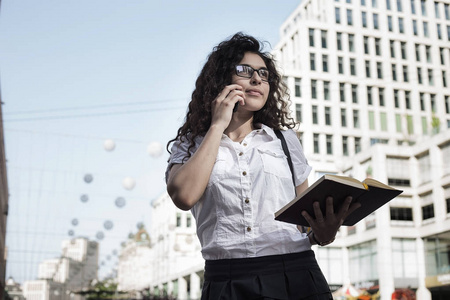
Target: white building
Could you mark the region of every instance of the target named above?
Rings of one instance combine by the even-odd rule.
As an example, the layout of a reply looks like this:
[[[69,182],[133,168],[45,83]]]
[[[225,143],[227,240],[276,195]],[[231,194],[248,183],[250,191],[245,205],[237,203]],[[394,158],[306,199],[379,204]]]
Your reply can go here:
[[[85,238],[76,238],[69,240],[62,241],[62,255],[58,258],[45,260],[39,264],[38,276],[39,280],[28,281],[24,282],[23,294],[26,299],[38,300],[50,300],[55,299],[62,300],[69,299],[74,300],[83,299],[83,297],[75,293],[89,287],[92,281],[97,279],[98,259],[99,251],[97,242],[89,240]]]
[[[152,269],[153,274],[150,288],[153,293],[164,295],[172,295],[180,299],[200,299],[201,293],[201,287],[203,283],[203,273],[204,261],[201,255],[201,249],[199,241],[196,235],[196,226],[194,218],[189,211],[183,211],[175,207],[175,206],[166,192],[152,203],[151,224],[151,233],[154,238],[153,248],[154,254]]]
[[[151,285],[153,272],[152,267],[154,257],[150,237],[145,228],[141,228],[135,235],[132,235],[124,245],[119,254],[118,271],[117,281],[118,285],[118,290],[123,291],[137,292],[146,289]]]
[[[291,93],[292,110],[300,123],[299,136],[313,171],[309,179],[311,183],[325,173],[348,173],[360,180],[366,178],[366,171],[378,179],[405,191],[402,195],[353,228],[343,228],[337,241],[328,247],[318,249],[316,253],[330,283],[336,288],[348,279],[359,287],[378,286],[382,299],[389,299],[394,289],[408,287],[417,291],[418,299],[450,298],[450,273],[448,261],[450,228],[448,224],[449,201],[448,180],[449,173],[447,161],[450,156],[448,148],[450,121],[450,1],[446,0],[304,0],[280,27],[281,38],[274,52]],[[440,261],[431,261],[434,254]]]

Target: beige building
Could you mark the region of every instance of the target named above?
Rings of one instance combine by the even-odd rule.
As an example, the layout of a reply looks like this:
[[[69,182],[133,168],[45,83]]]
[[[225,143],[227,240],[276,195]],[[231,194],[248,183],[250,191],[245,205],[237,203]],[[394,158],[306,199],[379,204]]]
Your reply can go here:
[[[26,281],[23,285],[23,294],[26,299],[39,300],[50,300],[54,299],[63,300],[81,300],[85,298],[77,293],[88,288],[97,278],[99,247],[97,241],[90,241],[85,238],[76,238],[69,240],[62,241],[62,255],[58,258],[45,260],[39,264],[38,275],[39,280]]]
[[[153,256],[153,251],[150,237],[143,226],[136,234],[131,234],[128,240],[123,245],[119,255],[117,278],[118,288],[119,291],[127,291],[133,293],[139,294],[138,292],[143,290],[149,288],[152,278],[153,273],[152,266],[154,257]]]

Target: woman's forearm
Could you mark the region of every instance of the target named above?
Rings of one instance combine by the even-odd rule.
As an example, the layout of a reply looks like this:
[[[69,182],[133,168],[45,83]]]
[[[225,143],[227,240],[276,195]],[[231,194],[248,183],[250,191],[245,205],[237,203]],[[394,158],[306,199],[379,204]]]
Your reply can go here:
[[[194,206],[203,194],[207,186],[213,167],[215,163],[223,132],[223,129],[218,126],[212,125],[205,136],[200,146],[188,161],[181,165],[174,165],[170,171],[167,186],[167,190],[175,205],[181,209],[187,210]]]

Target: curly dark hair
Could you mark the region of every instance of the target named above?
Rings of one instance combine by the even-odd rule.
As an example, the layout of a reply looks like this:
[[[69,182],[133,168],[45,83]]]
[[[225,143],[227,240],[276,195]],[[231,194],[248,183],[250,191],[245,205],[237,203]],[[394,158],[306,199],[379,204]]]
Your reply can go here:
[[[253,114],[253,124],[262,123],[273,129],[292,128],[296,126],[294,119],[290,117],[289,105],[290,103],[287,86],[283,81],[275,66],[275,62],[271,54],[267,52],[263,52],[264,44],[251,36],[238,32],[230,38],[222,42],[213,49],[196,81],[195,88],[192,94],[184,124],[178,129],[177,136],[167,143],[167,151],[170,153],[169,147],[171,143],[179,139],[182,141],[186,138],[190,143],[186,159],[192,155],[191,150],[194,146],[196,137],[205,135],[209,128],[212,120],[211,112],[212,106],[212,102],[223,89],[226,86],[230,84],[234,68],[243,58],[246,52],[258,54],[262,58],[268,69],[270,74],[269,82],[270,88],[268,98],[263,108]]]

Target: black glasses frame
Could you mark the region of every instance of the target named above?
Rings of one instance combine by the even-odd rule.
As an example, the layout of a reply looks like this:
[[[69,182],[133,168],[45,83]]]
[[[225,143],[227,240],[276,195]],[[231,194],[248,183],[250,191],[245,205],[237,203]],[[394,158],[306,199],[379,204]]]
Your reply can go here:
[[[240,64],[235,66],[235,72],[237,76],[245,78],[250,78],[253,76],[254,72],[257,72],[262,81],[269,82],[270,82],[270,73],[268,69],[264,67],[259,69],[255,69],[248,65],[242,64]],[[241,74],[239,74],[238,69],[240,67],[250,68],[251,72],[249,76],[244,76]],[[266,80],[264,75],[263,77],[260,72],[262,71],[266,71],[268,75]]]

